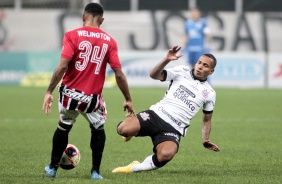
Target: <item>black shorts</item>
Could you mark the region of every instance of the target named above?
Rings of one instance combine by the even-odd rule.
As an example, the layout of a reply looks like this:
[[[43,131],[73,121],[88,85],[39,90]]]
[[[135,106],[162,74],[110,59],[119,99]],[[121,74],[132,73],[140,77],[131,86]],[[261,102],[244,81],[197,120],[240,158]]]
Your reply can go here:
[[[140,123],[141,128],[137,136],[150,136],[152,140],[154,147],[153,151],[156,152],[155,147],[162,142],[167,141],[172,141],[176,143],[178,148],[179,146],[181,134],[173,127],[158,116],[154,111],[150,110],[146,110],[137,114],[137,117]]]

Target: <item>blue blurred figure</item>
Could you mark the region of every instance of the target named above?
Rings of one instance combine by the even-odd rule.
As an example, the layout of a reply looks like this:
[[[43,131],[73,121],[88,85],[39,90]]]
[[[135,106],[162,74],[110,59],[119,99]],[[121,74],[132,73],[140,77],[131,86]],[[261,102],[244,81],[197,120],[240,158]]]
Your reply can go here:
[[[208,43],[210,39],[210,30],[205,19],[201,17],[201,13],[199,9],[197,8],[192,8],[191,11],[191,18],[186,21],[185,26],[185,45],[184,50],[188,57],[188,62],[193,68],[202,54],[210,52],[210,48],[206,47],[205,44],[206,40]]]

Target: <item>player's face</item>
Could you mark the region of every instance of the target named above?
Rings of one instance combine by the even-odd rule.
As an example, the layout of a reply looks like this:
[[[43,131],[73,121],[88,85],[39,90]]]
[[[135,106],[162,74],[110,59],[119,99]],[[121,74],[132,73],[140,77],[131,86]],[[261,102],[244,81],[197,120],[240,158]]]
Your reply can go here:
[[[195,65],[194,70],[194,74],[198,79],[205,80],[209,74],[210,76],[214,71],[214,63],[212,59],[204,55],[202,55],[199,59],[197,63]]]
[[[197,9],[193,9],[191,12],[192,19],[194,20],[198,20],[199,19],[201,15],[199,10]]]

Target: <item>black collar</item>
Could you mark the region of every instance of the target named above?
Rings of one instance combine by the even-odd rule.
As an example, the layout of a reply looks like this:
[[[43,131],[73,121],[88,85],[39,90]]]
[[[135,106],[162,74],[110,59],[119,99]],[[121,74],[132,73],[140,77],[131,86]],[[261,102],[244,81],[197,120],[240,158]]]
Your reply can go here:
[[[203,82],[207,81],[207,78],[203,80],[202,80],[198,78],[194,75],[194,69],[192,69],[191,72],[191,74],[194,80],[200,80],[198,81]]]

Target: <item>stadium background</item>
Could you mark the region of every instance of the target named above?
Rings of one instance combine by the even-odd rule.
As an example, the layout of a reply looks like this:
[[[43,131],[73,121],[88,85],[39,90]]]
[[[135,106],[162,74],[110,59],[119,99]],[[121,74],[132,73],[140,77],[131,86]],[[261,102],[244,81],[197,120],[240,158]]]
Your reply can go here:
[[[213,1],[205,0],[186,0],[168,1],[156,0],[152,1],[146,0],[101,0],[99,1],[105,8],[105,21],[102,28],[116,39],[119,46],[120,54],[130,86],[149,86],[164,85],[148,79],[148,73],[150,69],[165,53],[166,49],[174,45],[183,45],[184,23],[189,14],[188,9],[194,6],[200,7],[212,31],[212,41],[209,47],[219,60],[217,70],[212,77],[213,86],[220,87],[265,88],[282,88],[282,69],[281,52],[282,34],[276,34],[282,31],[281,23],[282,19],[282,3],[275,0],[250,0],[246,1],[242,0]],[[61,42],[64,32],[80,26],[82,9],[90,0],[39,0],[35,1],[29,0],[1,0],[0,9],[0,84],[19,84],[25,86],[46,86],[52,72],[58,61],[61,46]],[[110,69],[108,75],[107,86],[113,85]],[[174,64],[185,63],[185,56],[179,62]]]
[[[112,169],[121,165],[125,165],[134,160],[142,161],[145,156],[152,153],[150,138],[133,138],[129,143],[124,143],[116,132],[116,125],[125,117],[122,107],[123,97],[113,82],[111,70],[108,71],[106,87],[103,92],[107,104],[108,118],[105,126],[107,137],[101,172],[105,180],[100,182],[117,184],[132,183],[180,183],[252,183],[256,184],[281,183],[282,179],[281,115],[282,103],[282,61],[281,57],[282,29],[282,2],[278,0],[128,0],[99,0],[105,8],[105,22],[101,27],[117,40],[124,71],[128,78],[136,112],[146,109],[161,98],[166,90],[166,84],[150,79],[148,73],[152,66],[161,59],[171,45],[182,44],[183,26],[185,18],[189,15],[188,8],[196,5],[201,8],[212,30],[213,38],[211,47],[219,62],[212,79],[217,95],[216,108],[213,114],[213,125],[210,139],[220,146],[221,151],[215,154],[201,147],[201,112],[194,117],[186,137],[182,139],[179,151],[172,161],[163,168],[156,171],[125,175],[116,175],[111,173]],[[53,70],[59,59],[63,32],[81,25],[82,9],[90,0],[0,0],[0,147],[0,184],[21,183],[93,183],[89,178],[90,157],[89,141],[90,137],[89,128],[83,118],[79,117],[68,140],[79,148],[82,156],[78,167],[70,171],[60,170],[55,182],[42,177],[44,165],[49,162],[52,135],[58,121],[57,104],[53,103],[52,112],[48,117],[41,110],[42,101]],[[185,63],[184,59],[172,64]],[[55,98],[59,95],[54,91]]]

